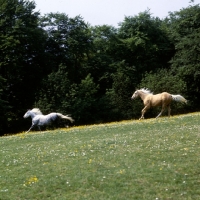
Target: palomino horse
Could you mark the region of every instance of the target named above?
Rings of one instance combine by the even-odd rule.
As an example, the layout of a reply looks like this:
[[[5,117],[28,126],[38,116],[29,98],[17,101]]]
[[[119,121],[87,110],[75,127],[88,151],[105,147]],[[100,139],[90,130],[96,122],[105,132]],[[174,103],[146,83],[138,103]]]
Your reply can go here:
[[[172,101],[173,100],[183,103],[187,103],[187,101],[183,96],[179,95],[173,95],[166,92],[161,93],[154,95],[153,94],[150,90],[143,88],[144,89],[136,90],[134,93],[131,98],[132,100],[138,97],[140,97],[143,101],[145,107],[143,108],[141,117],[140,118],[140,119],[144,119],[144,115],[146,111],[152,107],[161,106],[162,106],[161,112],[160,112],[156,118],[157,118],[162,115],[162,114],[166,107],[167,109],[168,107],[168,115],[170,118],[170,114],[171,108],[170,110],[170,105]]]
[[[51,113],[47,115],[43,115],[41,111],[39,110],[41,109],[35,108],[31,110],[29,110],[25,113],[24,118],[26,118],[31,117],[32,119],[32,125],[28,131],[25,133],[28,133],[33,127],[38,126],[38,127],[40,131],[40,126],[47,125],[60,118],[62,119],[66,119],[69,120],[72,124],[74,121],[71,117],[62,115],[61,113]]]

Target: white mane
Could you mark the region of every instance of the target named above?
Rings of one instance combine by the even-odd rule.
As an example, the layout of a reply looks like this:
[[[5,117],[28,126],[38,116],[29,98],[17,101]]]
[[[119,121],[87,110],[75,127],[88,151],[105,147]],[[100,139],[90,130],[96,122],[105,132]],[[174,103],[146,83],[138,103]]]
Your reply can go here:
[[[39,108],[34,108],[31,110],[30,111],[37,115],[43,115]]]
[[[147,94],[153,94],[153,92],[152,92],[147,88],[142,88],[139,90]]]

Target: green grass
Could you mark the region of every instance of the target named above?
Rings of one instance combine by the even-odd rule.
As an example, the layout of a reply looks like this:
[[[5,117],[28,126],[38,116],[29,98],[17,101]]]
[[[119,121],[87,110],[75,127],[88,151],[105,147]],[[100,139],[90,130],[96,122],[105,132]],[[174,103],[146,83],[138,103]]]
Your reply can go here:
[[[0,137],[0,200],[18,199],[29,200],[35,199],[76,200],[92,199],[103,200],[125,200],[129,199],[148,200],[169,200],[200,199],[200,113],[192,113],[194,114],[182,115],[169,118],[152,119],[140,121],[136,120],[89,126],[84,126],[41,132],[21,133],[17,135]]]

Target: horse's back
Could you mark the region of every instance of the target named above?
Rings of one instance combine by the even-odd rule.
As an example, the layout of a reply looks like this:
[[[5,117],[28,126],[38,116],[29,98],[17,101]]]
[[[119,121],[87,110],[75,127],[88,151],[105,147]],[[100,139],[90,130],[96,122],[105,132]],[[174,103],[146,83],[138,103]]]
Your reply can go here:
[[[49,113],[51,114],[43,115],[37,115],[33,118],[33,122],[39,125],[40,126],[51,123],[51,122],[56,120],[57,118],[57,113]]]
[[[171,94],[167,93],[168,92],[163,92],[162,94],[161,92],[162,100],[165,100],[168,101],[166,100],[171,101],[172,99],[172,98]]]
[[[164,92],[157,94],[153,95],[151,94],[147,96],[146,102],[149,102],[151,106],[159,106],[163,104],[164,103],[168,104],[171,103],[172,97],[170,96],[172,95],[166,92]]]
[[[58,116],[57,117],[57,113],[51,113],[47,115],[46,114],[46,119],[50,121],[55,121],[56,120]]]
[[[162,92],[161,94],[160,92],[161,103],[162,105],[166,105],[166,106],[170,104],[172,100],[172,98],[171,94],[170,94],[166,92]]]

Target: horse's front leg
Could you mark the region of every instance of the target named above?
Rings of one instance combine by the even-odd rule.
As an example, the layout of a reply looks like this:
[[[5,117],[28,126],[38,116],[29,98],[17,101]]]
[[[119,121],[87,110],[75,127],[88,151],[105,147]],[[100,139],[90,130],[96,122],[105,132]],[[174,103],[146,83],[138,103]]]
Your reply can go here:
[[[28,133],[34,126],[34,124],[32,124],[32,125],[28,131],[25,133]]]
[[[141,112],[142,112],[142,114],[140,118],[139,119],[139,120],[144,119],[144,115],[149,108],[148,104],[147,106],[145,106]]]
[[[144,119],[144,114],[142,112],[141,118],[140,116],[139,120]]]

